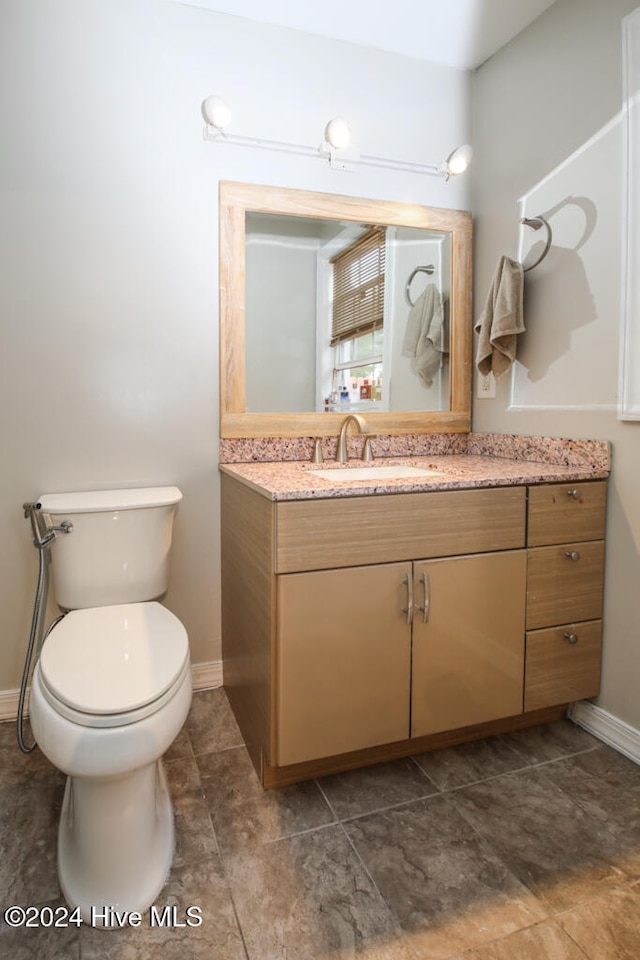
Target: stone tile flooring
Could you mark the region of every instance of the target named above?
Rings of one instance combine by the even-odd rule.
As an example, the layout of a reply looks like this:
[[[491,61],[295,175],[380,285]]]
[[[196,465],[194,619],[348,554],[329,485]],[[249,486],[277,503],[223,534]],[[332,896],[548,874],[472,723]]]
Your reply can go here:
[[[12,929],[0,918],[0,957],[22,960],[268,960],[637,960],[640,956],[640,768],[567,721],[267,792],[260,788],[222,689],[197,692],[187,724],[164,759],[176,812],[176,854],[171,875],[155,906],[159,915],[166,906],[176,907],[175,919],[184,924],[189,906],[201,908],[201,926],[154,927],[146,914],[141,927],[106,931],[88,927]],[[16,750],[14,723],[0,723],[0,914],[10,905],[61,905],[55,862],[56,829],[64,779],[38,751],[26,758]]]

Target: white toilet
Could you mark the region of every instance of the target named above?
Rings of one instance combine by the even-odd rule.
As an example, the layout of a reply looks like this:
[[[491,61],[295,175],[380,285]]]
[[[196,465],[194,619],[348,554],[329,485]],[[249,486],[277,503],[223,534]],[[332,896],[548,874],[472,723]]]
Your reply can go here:
[[[174,514],[182,494],[175,486],[45,495],[39,501],[50,526],[60,527],[65,519],[72,525],[68,533],[60,532],[51,547],[54,594],[60,608],[68,612],[46,638],[33,676],[30,699],[31,726],[39,746],[52,763],[68,775],[58,835],[58,871],[61,888],[69,904],[80,909],[83,919],[101,925],[105,907],[143,913],[154,901],[167,879],[173,857],[174,835],[172,806],[160,758],[182,728],[190,706],[192,693],[188,640],[184,626],[170,611],[154,600],[166,591]]]

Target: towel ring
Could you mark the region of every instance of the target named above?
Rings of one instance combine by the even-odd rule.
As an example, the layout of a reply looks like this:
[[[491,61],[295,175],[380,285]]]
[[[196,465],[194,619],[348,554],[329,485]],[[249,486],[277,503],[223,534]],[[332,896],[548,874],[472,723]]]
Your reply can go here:
[[[529,227],[534,230],[539,230],[543,225],[547,231],[547,237],[545,245],[539,257],[531,264],[527,267],[523,268],[523,272],[527,272],[538,266],[546,256],[550,248],[552,241],[552,232],[549,224],[541,215],[533,218],[524,218],[520,220],[520,223]]]
[[[409,306],[412,307],[416,304],[411,300],[410,291],[410,287],[413,280],[419,272],[423,272],[429,275],[433,274],[435,270],[434,265],[426,265],[422,266],[417,266],[410,275],[405,286],[405,298]]]

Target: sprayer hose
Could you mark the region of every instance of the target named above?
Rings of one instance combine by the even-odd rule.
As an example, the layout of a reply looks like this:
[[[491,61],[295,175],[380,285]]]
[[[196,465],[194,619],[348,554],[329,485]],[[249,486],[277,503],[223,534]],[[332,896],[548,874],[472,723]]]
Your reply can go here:
[[[48,546],[37,543],[39,556],[39,571],[29,639],[19,696],[17,720],[17,734],[18,746],[23,753],[30,753],[36,746],[35,739],[31,745],[26,744],[23,733],[23,718],[26,693],[36,640],[38,633],[42,609],[42,602],[45,585],[45,578]]]

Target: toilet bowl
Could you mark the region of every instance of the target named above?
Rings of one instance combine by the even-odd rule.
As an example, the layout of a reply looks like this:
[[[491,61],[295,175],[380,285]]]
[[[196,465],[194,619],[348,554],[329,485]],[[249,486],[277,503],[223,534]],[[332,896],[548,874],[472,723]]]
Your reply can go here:
[[[154,549],[153,536],[147,537],[145,564],[154,565],[149,556],[159,554],[164,565],[171,537],[165,519],[156,524],[150,517],[134,522],[134,512],[174,508],[177,498],[154,487],[147,505],[140,507],[140,491],[122,491],[99,506],[101,535],[107,535],[108,562],[116,572],[114,590],[92,571],[88,576],[94,596],[96,582],[103,597],[125,596],[130,602],[71,608],[47,636],[34,671],[30,699],[31,726],[37,742],[47,758],[67,776],[58,834],[58,875],[63,894],[71,907],[78,907],[83,920],[101,926],[110,910],[143,912],[152,904],[168,878],[174,847],[173,811],[161,758],[182,727],[190,707],[192,691],[188,636],[180,620],[157,600],[146,599],[141,573],[145,563],[124,561],[124,571],[135,569],[136,588],[118,589],[121,567],[113,563],[118,541],[158,529],[160,550]],[[79,497],[88,497],[89,513],[96,509],[96,497],[75,494],[60,510],[74,525],[64,545],[70,558],[75,551],[69,538],[78,533],[77,550],[92,544],[90,518],[73,514]],[[83,587],[73,583],[75,603],[83,597]],[[157,571],[152,571],[154,592],[158,587]],[[123,549],[123,554],[141,549],[140,545]],[[55,583],[56,563],[55,544],[52,559]],[[42,497],[43,510],[52,500]],[[132,500],[131,514],[124,505]]]
[[[30,702],[32,730],[43,752],[67,777],[58,837],[58,872],[62,892],[69,903],[80,908],[82,918],[91,923],[106,905],[121,910],[143,912],[163,888],[172,862],[174,842],[172,809],[160,758],[173,741],[187,718],[192,693],[187,634],[179,620],[157,602],[72,611],[56,626],[47,639],[35,669]]]

